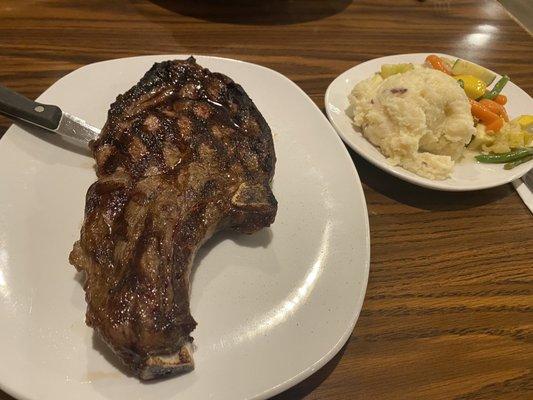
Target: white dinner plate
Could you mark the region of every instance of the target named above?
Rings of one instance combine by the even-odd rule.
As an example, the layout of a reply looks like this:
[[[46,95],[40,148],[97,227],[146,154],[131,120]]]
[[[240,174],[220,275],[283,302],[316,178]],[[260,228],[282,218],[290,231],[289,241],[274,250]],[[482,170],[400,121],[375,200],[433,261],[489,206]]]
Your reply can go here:
[[[329,119],[345,143],[365,159],[381,169],[399,178],[417,185],[438,190],[455,191],[467,191],[483,189],[498,186],[512,181],[520,177],[533,167],[533,162],[523,164],[511,170],[504,170],[502,164],[483,164],[470,157],[457,163],[451,176],[445,180],[433,180],[419,176],[399,166],[394,166],[388,163],[386,157],[363,136],[360,129],[354,126],[350,117],[348,96],[357,83],[369,77],[380,70],[382,64],[409,63],[422,64],[430,53],[418,53],[389,56],[375,59],[360,64],[339,75],[328,87],[325,97],[325,108]],[[533,114],[533,100],[527,93],[511,82],[505,86],[503,93],[509,98],[506,107],[510,118],[525,114]],[[456,59],[457,57],[444,54],[439,55]]]
[[[40,400],[155,399],[260,399],[274,395],[301,381],[323,365],[337,353],[350,336],[362,305],[369,271],[369,229],[366,205],[360,181],[347,151],[331,126],[316,106],[300,88],[281,74],[254,64],[213,57],[196,57],[201,65],[228,75],[244,87],[272,128],[278,161],[273,186],[279,205],[276,221],[271,227],[253,235],[220,234],[211,239],[197,255],[198,267],[193,275],[191,306],[193,315],[199,324],[194,332],[196,368],[193,372],[161,381],[142,383],[120,371],[116,360],[85,324],[84,292],[68,259],[72,245],[79,236],[87,187],[96,179],[92,157],[60,145],[62,140],[33,134],[13,125],[0,142],[0,388],[18,398]],[[168,55],[127,58],[87,65],[62,78],[39,97],[39,101],[57,105],[99,127],[104,124],[108,108],[115,98],[135,84],[154,62],[187,56]]]

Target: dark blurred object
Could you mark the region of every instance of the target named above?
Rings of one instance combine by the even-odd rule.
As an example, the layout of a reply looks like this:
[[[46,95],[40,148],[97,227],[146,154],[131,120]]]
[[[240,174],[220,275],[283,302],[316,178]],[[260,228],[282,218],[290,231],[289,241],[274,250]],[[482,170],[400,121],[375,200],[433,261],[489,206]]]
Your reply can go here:
[[[353,0],[316,0],[312,1],[296,0],[269,0],[265,1],[245,0],[149,0],[154,4],[176,13],[212,22],[258,25],[285,25],[316,20],[324,18],[338,13],[345,9]]]
[[[531,34],[533,34],[533,0],[498,0],[506,9],[516,21],[526,29]]]

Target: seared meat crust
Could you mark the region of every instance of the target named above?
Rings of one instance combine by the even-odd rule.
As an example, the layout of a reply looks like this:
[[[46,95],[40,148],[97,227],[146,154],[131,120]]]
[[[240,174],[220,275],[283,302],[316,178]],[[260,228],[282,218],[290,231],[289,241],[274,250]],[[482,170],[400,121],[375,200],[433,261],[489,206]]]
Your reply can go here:
[[[191,333],[197,324],[189,312],[189,278],[192,262],[197,249],[216,231],[227,228],[246,233],[252,233],[273,223],[277,209],[277,203],[269,187],[274,173],[275,155],[270,128],[242,87],[226,76],[201,68],[192,57],[182,61],[168,61],[155,64],[133,88],[118,97],[109,110],[108,119],[99,138],[92,145],[98,179],[87,191],[85,216],[80,239],[74,245],[69,262],[86,273],[87,324],[93,327],[129,368],[144,380],[192,368]]]

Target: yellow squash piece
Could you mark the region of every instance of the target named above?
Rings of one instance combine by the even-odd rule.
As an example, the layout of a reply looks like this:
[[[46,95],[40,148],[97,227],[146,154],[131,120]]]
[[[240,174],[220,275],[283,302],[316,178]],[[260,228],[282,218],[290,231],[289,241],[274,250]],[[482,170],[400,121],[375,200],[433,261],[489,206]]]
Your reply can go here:
[[[533,134],[532,134],[528,132],[524,132],[524,142],[525,146],[529,146],[533,145]]]
[[[403,73],[413,69],[414,67],[412,63],[402,63],[398,64],[382,64],[380,73],[383,79],[385,79],[391,76],[399,73]]]
[[[517,123],[518,122],[522,129],[526,129],[531,125],[533,125],[533,115],[523,115],[516,119]]]

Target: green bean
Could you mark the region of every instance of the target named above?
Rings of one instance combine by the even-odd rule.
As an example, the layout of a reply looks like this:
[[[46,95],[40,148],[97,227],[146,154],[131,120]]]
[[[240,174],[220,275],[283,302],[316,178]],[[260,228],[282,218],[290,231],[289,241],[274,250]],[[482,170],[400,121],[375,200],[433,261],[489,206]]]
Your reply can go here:
[[[494,100],[497,95],[502,91],[503,87],[507,84],[510,79],[507,75],[504,75],[495,85],[492,90],[486,93],[483,97],[491,100]]]
[[[512,162],[507,163],[504,165],[504,169],[509,170],[523,163],[533,160],[533,155],[529,155],[519,159]]]
[[[528,148],[524,148],[513,151],[507,153],[497,154],[481,154],[475,157],[477,161],[484,163],[496,163],[494,164],[502,163],[506,163],[517,160],[521,158],[526,156],[533,155],[533,148],[529,147]]]

